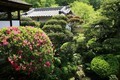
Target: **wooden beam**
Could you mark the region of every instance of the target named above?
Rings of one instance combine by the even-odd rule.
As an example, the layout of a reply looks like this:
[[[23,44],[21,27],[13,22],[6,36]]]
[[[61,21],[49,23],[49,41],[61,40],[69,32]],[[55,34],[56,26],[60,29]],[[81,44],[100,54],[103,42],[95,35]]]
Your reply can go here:
[[[8,19],[10,22],[10,26],[12,26],[12,16],[10,10],[8,13]]]
[[[20,15],[20,10],[18,10],[18,17],[19,23],[21,26]]]
[[[29,4],[18,3],[20,2],[14,2],[11,0],[12,1],[4,0],[0,0],[0,9],[2,7],[6,9],[7,11],[9,9],[14,11],[21,10],[29,10],[30,6],[31,7],[33,6]],[[5,10],[3,9],[2,9],[3,11]]]

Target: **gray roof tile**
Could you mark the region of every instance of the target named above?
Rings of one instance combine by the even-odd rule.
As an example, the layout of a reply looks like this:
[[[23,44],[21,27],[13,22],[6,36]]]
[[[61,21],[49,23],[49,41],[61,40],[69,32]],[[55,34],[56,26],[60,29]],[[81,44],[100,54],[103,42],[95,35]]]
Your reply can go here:
[[[60,7],[46,8],[34,8],[24,14],[23,13],[23,17],[39,17],[48,16],[52,16],[59,15],[59,12],[63,12],[65,14],[69,13],[71,11],[69,7],[65,6],[62,6]]]

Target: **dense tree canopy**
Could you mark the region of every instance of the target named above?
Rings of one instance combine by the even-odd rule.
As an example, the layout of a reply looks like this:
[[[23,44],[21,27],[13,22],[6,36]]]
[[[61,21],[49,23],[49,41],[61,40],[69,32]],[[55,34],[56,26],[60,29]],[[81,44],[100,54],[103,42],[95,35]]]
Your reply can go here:
[[[55,0],[23,0],[33,5],[33,7],[49,7],[53,5],[55,5]]]
[[[22,0],[25,1],[33,5],[33,7],[44,7],[57,6],[65,6],[70,4],[74,2],[75,1],[77,1],[85,3],[92,5],[95,9],[99,9],[101,4],[102,0]]]
[[[80,17],[84,20],[84,24],[87,24],[91,22],[92,21],[94,21],[92,20],[96,18],[96,12],[95,12],[93,7],[90,5],[89,5],[86,3],[75,1],[75,2],[71,4],[71,8],[74,14],[78,15]]]

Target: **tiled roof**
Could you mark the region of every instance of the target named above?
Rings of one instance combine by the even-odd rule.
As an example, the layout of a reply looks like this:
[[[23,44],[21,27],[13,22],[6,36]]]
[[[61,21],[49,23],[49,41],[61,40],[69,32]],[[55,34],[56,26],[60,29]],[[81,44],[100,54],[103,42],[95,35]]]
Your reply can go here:
[[[6,0],[8,1],[17,3],[22,4],[31,5],[21,0]]]
[[[53,16],[61,14],[59,13],[63,14],[67,14],[71,11],[69,7],[67,6],[61,6],[63,7],[59,7],[47,8],[34,8],[24,14],[23,13],[23,17],[38,17],[49,16]]]
[[[30,7],[32,7],[32,5],[25,2],[21,0],[0,0],[0,12],[14,11],[21,10],[29,10]]]

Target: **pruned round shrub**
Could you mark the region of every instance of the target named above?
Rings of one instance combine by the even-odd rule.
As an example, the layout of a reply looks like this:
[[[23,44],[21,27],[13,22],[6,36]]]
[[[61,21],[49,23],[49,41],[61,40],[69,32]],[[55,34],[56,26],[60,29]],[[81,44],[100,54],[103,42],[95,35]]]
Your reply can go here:
[[[58,32],[62,31],[62,27],[59,25],[45,25],[42,29],[46,32]]]
[[[21,26],[34,26],[39,27],[40,25],[40,23],[33,21],[21,21]]]
[[[64,31],[66,32],[64,32],[66,36],[66,40],[69,41],[73,39],[73,33],[71,31],[67,30]]]
[[[51,19],[44,24],[46,25],[58,25],[58,21],[55,19]]]
[[[76,45],[73,43],[71,42],[67,42],[63,44],[60,48],[63,53],[75,53],[76,49]]]
[[[21,21],[31,21],[33,20],[29,17],[21,17]]]
[[[58,21],[59,25],[61,25],[64,29],[66,26],[67,22],[64,20],[60,20]]]
[[[62,15],[56,15],[58,16],[53,16],[52,19],[63,20],[67,21],[67,17]]]
[[[71,19],[67,21],[69,22],[80,22],[80,19],[78,18],[71,18]]]
[[[119,69],[119,63],[115,56],[108,54],[110,55],[106,55],[98,56],[94,58],[93,59],[91,62],[91,69],[96,73],[102,77],[106,77],[112,75],[116,75],[118,73]]]
[[[53,51],[52,44],[48,37],[41,29],[30,27],[8,27],[0,30],[0,56],[1,56],[10,63],[12,69],[18,72],[23,72],[28,74],[32,73],[36,73],[39,72],[39,74],[46,73],[46,74],[51,72],[53,60]]]
[[[63,29],[64,27],[65,29],[66,23],[67,25],[66,21],[62,20],[52,19],[48,21],[47,20],[46,25],[61,25]]]

